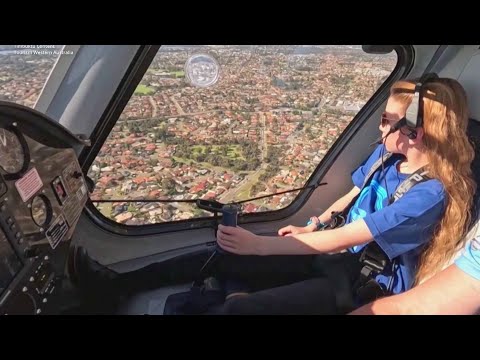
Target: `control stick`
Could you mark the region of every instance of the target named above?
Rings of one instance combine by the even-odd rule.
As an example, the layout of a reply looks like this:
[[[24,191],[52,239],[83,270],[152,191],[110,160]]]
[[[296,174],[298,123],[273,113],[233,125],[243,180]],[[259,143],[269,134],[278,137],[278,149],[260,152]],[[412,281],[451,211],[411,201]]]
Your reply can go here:
[[[211,206],[208,207],[209,210],[215,210],[222,213],[222,220],[221,224],[227,226],[237,226],[238,212],[238,205],[228,204],[223,205],[219,203],[215,203],[215,207]],[[229,253],[223,249],[217,244],[214,251],[210,257],[207,260],[200,270],[199,279],[203,279],[203,277],[208,271],[214,262],[218,257]],[[202,281],[197,279],[193,284],[198,284]],[[207,208],[207,205],[201,204],[201,208]]]
[[[236,227],[237,225],[238,213],[238,207],[235,205],[231,204],[227,204],[222,207],[221,213],[222,211],[222,220],[221,224],[227,226],[231,226]],[[217,244],[217,246],[216,251],[220,254],[225,254],[228,252],[224,250]]]

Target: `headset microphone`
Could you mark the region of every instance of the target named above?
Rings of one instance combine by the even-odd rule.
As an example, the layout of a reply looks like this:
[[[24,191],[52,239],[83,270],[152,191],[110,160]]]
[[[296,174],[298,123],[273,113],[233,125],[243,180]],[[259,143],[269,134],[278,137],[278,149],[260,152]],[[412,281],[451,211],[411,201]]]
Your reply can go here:
[[[368,146],[370,146],[382,144],[383,140],[391,133],[389,130],[389,134],[388,132],[386,136],[385,134],[385,137],[379,136],[381,137],[379,137],[373,142]]]
[[[383,138],[381,136],[376,139],[378,140],[376,140],[368,146],[379,145],[382,143]]]

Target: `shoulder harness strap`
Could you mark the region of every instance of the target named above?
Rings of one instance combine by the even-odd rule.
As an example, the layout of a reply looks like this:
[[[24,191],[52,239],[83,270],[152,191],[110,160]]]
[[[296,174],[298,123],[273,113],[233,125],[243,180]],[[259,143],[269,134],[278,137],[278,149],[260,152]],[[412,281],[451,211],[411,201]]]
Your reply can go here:
[[[357,294],[364,303],[372,301],[380,295],[385,295],[392,292],[393,281],[390,281],[390,285],[386,292],[382,294],[383,289],[374,281],[374,277],[383,271],[389,265],[393,268],[395,264],[395,259],[390,260],[383,250],[382,250],[374,240],[365,247],[360,257],[360,262],[364,265],[360,273],[359,278],[354,288]],[[393,195],[389,200],[389,205],[398,200],[415,185],[429,180],[427,168],[422,167],[413,173],[400,184]]]
[[[361,192],[370,181],[376,171],[381,167],[382,163],[385,163],[392,155],[392,153],[388,152],[381,157],[376,160],[365,177],[364,181],[360,190],[359,194],[356,195],[342,211],[332,213],[332,221],[334,217],[341,216],[345,221],[352,206],[354,205],[361,193]],[[336,222],[336,220],[333,221]]]
[[[408,191],[415,185],[426,181],[430,179],[428,176],[428,170],[426,170],[424,166],[413,173],[406,179],[402,182],[393,195],[389,200],[389,204],[391,204],[399,199]]]

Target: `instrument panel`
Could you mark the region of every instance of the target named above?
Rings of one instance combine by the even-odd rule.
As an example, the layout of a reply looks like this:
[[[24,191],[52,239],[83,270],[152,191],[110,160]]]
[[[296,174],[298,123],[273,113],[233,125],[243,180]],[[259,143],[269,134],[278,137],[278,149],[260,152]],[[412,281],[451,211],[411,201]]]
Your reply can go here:
[[[72,134],[60,125],[39,112],[20,105],[0,101],[0,315],[19,314],[37,314],[54,313],[56,299],[64,277],[69,244],[77,223],[88,197],[87,186],[77,158],[78,149],[86,145],[84,141]]]

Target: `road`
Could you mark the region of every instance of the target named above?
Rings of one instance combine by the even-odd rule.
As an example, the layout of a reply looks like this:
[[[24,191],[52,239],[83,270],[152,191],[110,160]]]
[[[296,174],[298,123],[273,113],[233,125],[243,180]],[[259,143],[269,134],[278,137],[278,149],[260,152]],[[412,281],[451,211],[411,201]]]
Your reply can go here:
[[[156,103],[151,95],[150,97],[149,95],[148,99],[152,107],[152,118],[155,118],[157,115],[157,107]]]
[[[266,127],[266,117],[264,113],[260,111],[259,116],[259,117],[261,125],[260,132],[260,137],[261,141],[259,142],[260,156],[260,162],[263,164],[267,156],[267,152],[268,148],[267,148]]]
[[[186,115],[184,111],[181,107],[173,95],[172,97],[171,95],[170,99],[174,104],[180,116],[181,115]]]
[[[233,201],[247,200],[245,199],[247,198],[241,199],[238,198],[237,195],[245,191],[256,183],[258,182],[258,177],[262,171],[266,169],[267,165],[266,163],[262,163],[259,169],[252,173],[246,176],[236,187],[229,190],[220,196],[219,201],[223,203],[227,203]]]

